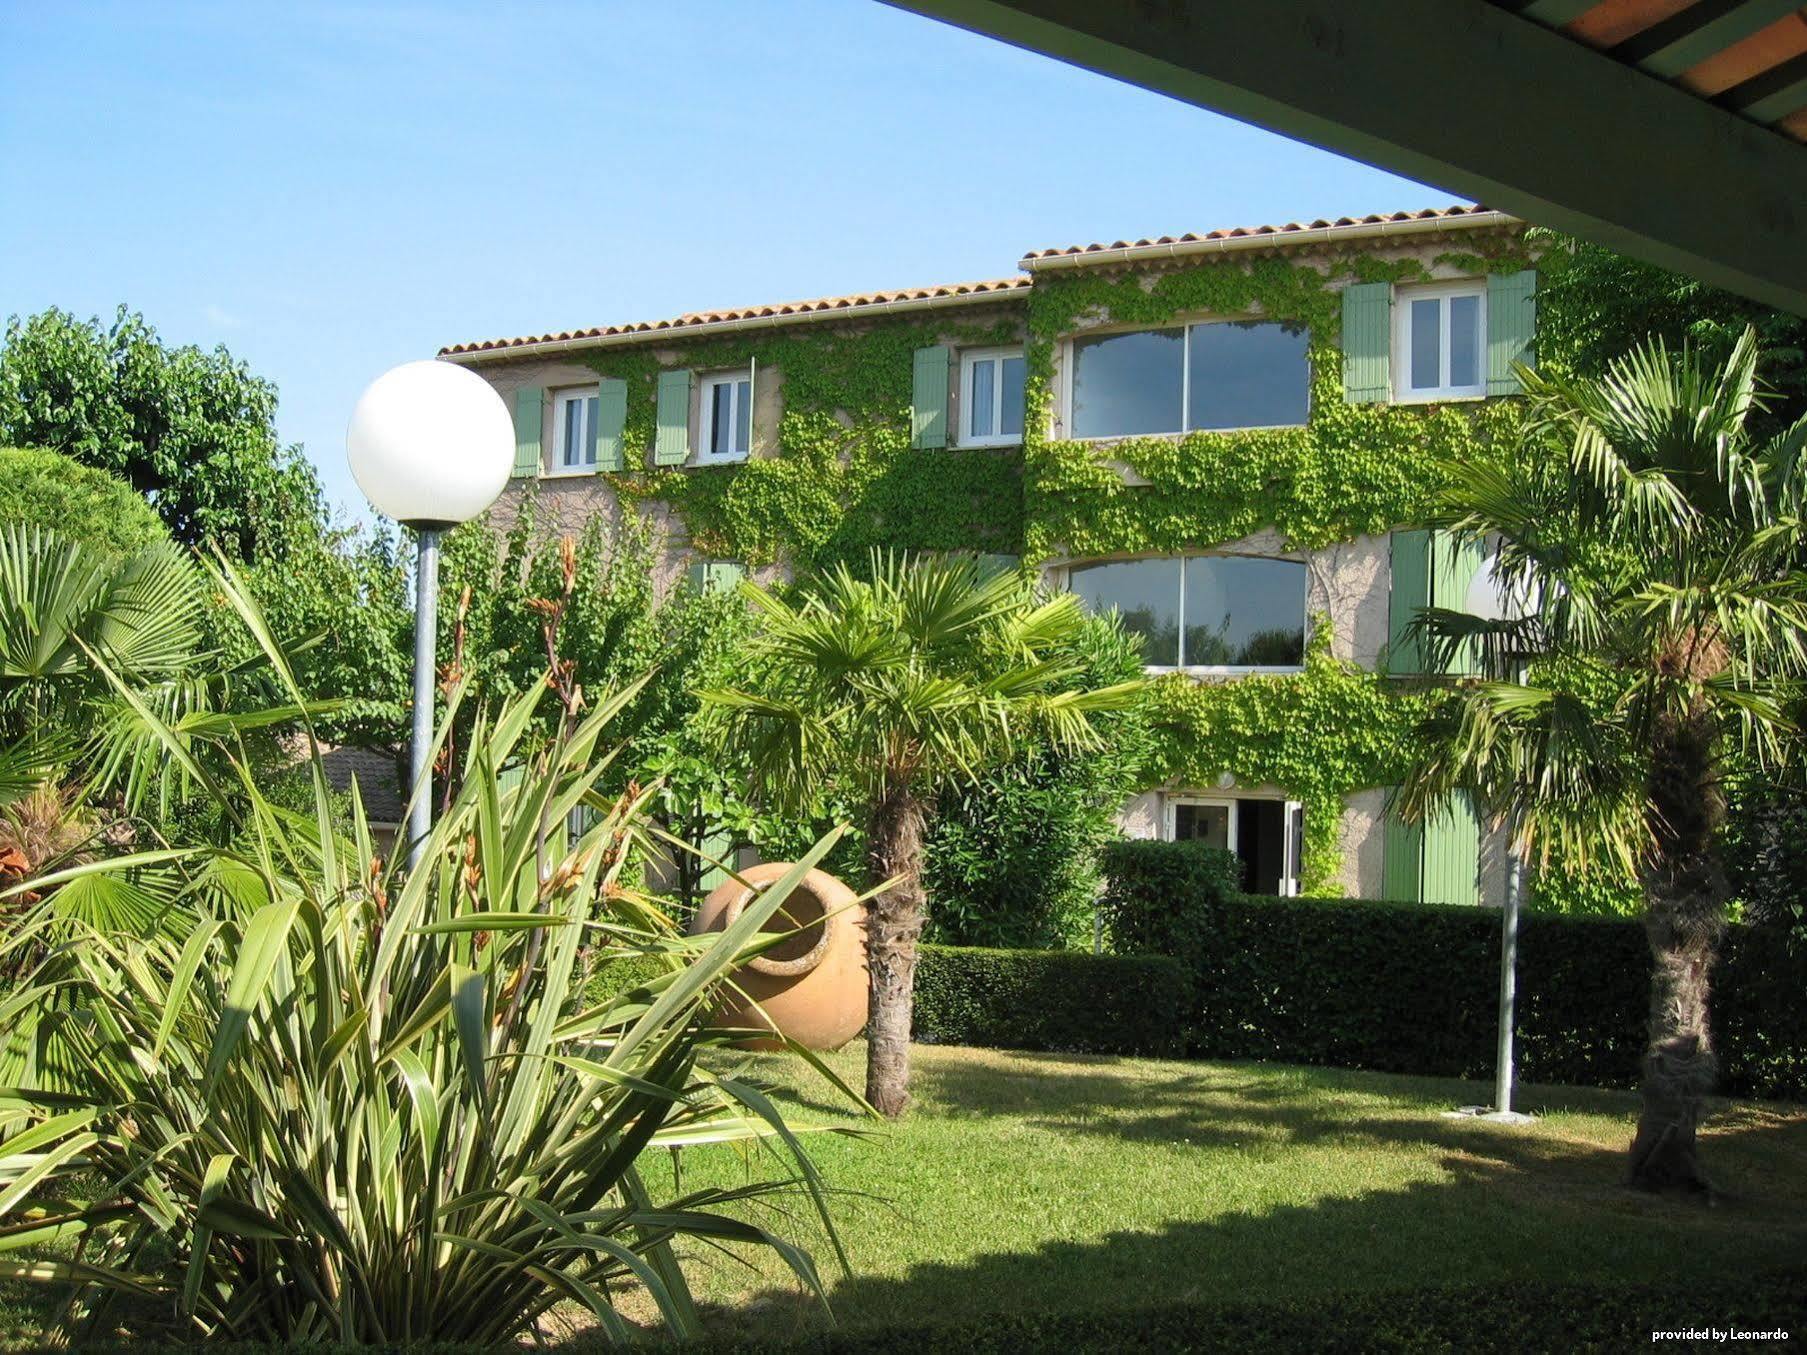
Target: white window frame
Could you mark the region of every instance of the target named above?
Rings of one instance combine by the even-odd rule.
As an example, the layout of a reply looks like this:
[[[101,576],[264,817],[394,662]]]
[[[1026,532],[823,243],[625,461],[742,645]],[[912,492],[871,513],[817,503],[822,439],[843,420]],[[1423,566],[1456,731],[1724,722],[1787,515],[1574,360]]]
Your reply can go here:
[[[593,458],[594,440],[589,424],[589,400],[599,399],[599,386],[561,388],[553,392],[551,401],[552,427],[552,453],[547,477],[594,475],[597,470],[597,461]],[[573,401],[580,402],[580,444],[577,461],[570,460],[571,449],[565,445],[566,409]]]
[[[1282,859],[1278,890],[1280,897],[1297,897],[1300,893],[1300,883],[1304,809],[1301,801],[1268,794],[1165,792],[1163,796],[1163,841],[1177,841],[1177,809],[1183,805],[1227,806],[1227,850],[1237,853],[1240,824],[1240,802],[1255,801],[1280,804],[1282,811]],[[1294,824],[1299,823],[1300,832],[1295,836]]]
[[[1180,408],[1182,426],[1189,420],[1191,375],[1190,342],[1193,328],[1206,325],[1236,323],[1290,323],[1274,317],[1254,315],[1209,317],[1174,324],[1093,330],[1067,338],[1061,345],[1062,380],[1059,393],[1063,431],[1073,429],[1073,404],[1077,383],[1077,344],[1084,340],[1132,334],[1165,332],[1177,328],[1182,331]],[[1246,432],[1309,428],[1312,409],[1310,351],[1308,342],[1306,365],[1307,399],[1306,416],[1304,422],[1272,425],[1245,425],[1228,428],[1196,429],[1186,426],[1174,430],[1140,433],[1104,434],[1064,439],[1087,443],[1108,443],[1143,437],[1184,437],[1196,432],[1235,434]]]
[[[1284,555],[1273,556],[1226,552],[1196,551],[1180,555],[1129,557],[1124,560],[1102,559],[1073,561],[1066,564],[1063,582],[1065,591],[1072,591],[1071,573],[1073,569],[1095,564],[1130,562],[1134,560],[1153,559],[1175,564],[1179,574],[1178,591],[1179,643],[1183,657],[1185,622],[1185,562],[1196,558],[1277,560],[1300,565],[1305,571],[1306,592],[1302,617],[1308,644],[1310,628],[1310,567],[1306,562]],[[1303,672],[1303,659],[1300,664],[1286,665],[1144,665],[1144,672],[1155,674],[1181,673],[1196,676],[1233,676],[1263,674],[1291,674]]]
[[[975,368],[982,362],[993,362],[998,364],[993,384],[992,426],[1001,428],[1003,399],[1002,363],[1007,358],[1024,359],[1025,353],[1021,346],[1003,346],[962,351],[960,355],[960,407],[957,445],[970,447],[1017,446],[1024,440],[1022,431],[1014,434],[1001,432],[980,436],[970,434],[970,420],[975,407],[973,392]]]
[[[1484,281],[1458,282],[1399,288],[1394,297],[1391,365],[1393,372],[1394,400],[1398,403],[1421,403],[1484,398],[1486,394],[1487,369],[1487,290]],[[1439,385],[1433,388],[1413,388],[1410,384],[1412,325],[1412,302],[1427,299],[1439,300]],[[1450,299],[1464,296],[1477,297],[1477,382],[1472,385],[1456,386],[1449,384],[1451,338]]]
[[[1224,794],[1184,793],[1168,793],[1163,796],[1164,804],[1163,840],[1170,842],[1177,841],[1177,809],[1183,805],[1224,807],[1228,809],[1225,850],[1235,852],[1238,835],[1238,801],[1240,797]]]
[[[698,435],[694,444],[693,465],[719,465],[740,463],[749,459],[753,437],[753,408],[747,410],[748,447],[719,454],[711,453],[709,449],[712,439],[711,415],[713,410],[715,389],[725,385],[730,389],[728,418],[731,426],[738,422],[741,382],[746,382],[749,407],[754,403],[754,372],[750,367],[731,371],[712,373],[698,382],[699,396],[697,420]]]

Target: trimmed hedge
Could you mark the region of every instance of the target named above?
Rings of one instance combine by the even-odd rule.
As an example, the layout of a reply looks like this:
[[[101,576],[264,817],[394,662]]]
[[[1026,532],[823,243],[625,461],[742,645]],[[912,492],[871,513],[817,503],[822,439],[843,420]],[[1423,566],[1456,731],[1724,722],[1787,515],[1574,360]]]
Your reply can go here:
[[[1184,963],[1161,955],[1102,956],[1084,952],[1000,950],[922,945],[915,980],[913,1037],[921,1042],[1044,1051],[1177,1057],[1185,1052],[1187,1016],[1192,1007],[1192,986]]]
[[[1187,1049],[1201,1056],[1274,1060],[1468,1078],[1490,1077],[1494,1066],[1500,914],[1491,909],[1347,900],[1247,897],[1236,894],[1223,852],[1192,843],[1131,842],[1112,844],[1103,857],[1108,884],[1103,904],[1117,950],[1170,955],[1186,962],[1196,986]],[[1650,962],[1641,922],[1529,914],[1520,921],[1517,1070],[1526,1081],[1623,1087],[1636,1082],[1644,1041]],[[1779,929],[1729,928],[1714,981],[1713,1019],[1724,1093],[1807,1099],[1807,956],[1791,953]]]
[[[1267,1351],[1338,1355],[1381,1352],[1541,1355],[1545,1352],[1616,1352],[1652,1347],[1654,1332],[1698,1332],[1701,1339],[1658,1342],[1663,1350],[1709,1345],[1706,1330],[1785,1333],[1778,1346],[1807,1328],[1807,1270],[1795,1267],[1749,1277],[1558,1285],[1502,1283],[1345,1294],[1288,1302],[1170,1303],[1138,1309],[1077,1313],[1011,1312],[963,1324],[823,1332],[796,1341],[715,1341],[697,1347],[715,1355],[878,1355],[913,1350],[995,1355],[1046,1351],[1072,1355],[1114,1355],[1123,1351]]]

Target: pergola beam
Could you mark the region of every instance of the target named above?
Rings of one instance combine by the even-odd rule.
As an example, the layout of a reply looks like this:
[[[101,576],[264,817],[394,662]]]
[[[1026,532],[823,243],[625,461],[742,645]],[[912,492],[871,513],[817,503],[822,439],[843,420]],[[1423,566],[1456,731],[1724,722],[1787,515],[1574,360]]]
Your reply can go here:
[[[1110,0],[886,0],[896,5],[1187,101],[1433,185],[1795,312],[1807,315],[1807,147],[1483,0]]]

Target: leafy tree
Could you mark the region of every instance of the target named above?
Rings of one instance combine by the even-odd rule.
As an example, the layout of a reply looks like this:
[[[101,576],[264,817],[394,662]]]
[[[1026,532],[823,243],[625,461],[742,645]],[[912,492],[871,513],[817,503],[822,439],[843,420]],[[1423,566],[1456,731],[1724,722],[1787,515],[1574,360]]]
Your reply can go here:
[[[53,308],[25,319],[10,317],[0,355],[0,443],[49,448],[124,479],[149,498],[176,540],[193,546],[214,540],[238,560],[250,559],[263,533],[286,518],[311,515],[320,495],[316,476],[297,448],[280,448],[275,429],[276,389],[221,347],[208,354],[193,346],[168,348],[140,315],[121,306],[110,328]]]
[[[1638,344],[1657,338],[1673,350],[1688,345],[1708,361],[1724,361],[1747,328],[1755,328],[1759,340],[1758,375],[1772,394],[1764,407],[1750,411],[1751,430],[1760,437],[1789,425],[1807,411],[1807,318],[1775,309],[1591,243],[1537,228],[1527,237],[1543,251],[1539,257],[1538,344],[1540,363],[1580,377],[1603,377],[1614,360]]]
[[[867,1098],[884,1115],[898,1117],[907,1107],[913,980],[924,914],[923,859],[928,815],[938,795],[951,785],[977,782],[1032,730],[1054,751],[1094,749],[1101,743],[1093,716],[1128,705],[1140,688],[1136,682],[1080,691],[1071,686],[1081,667],[1074,647],[1086,621],[1073,595],[1043,596],[1017,572],[986,575],[968,558],[915,558],[874,553],[868,580],[842,566],[807,581],[791,601],[750,583],[743,585],[765,627],[746,657],[747,675],[737,686],[706,690],[702,698],[723,720],[728,746],[750,766],[757,791],[780,806],[805,806],[836,790],[864,805],[869,871],[881,887],[868,909],[869,1012]]]
[[[605,786],[619,790],[653,758],[671,751],[672,741],[700,707],[694,690],[725,670],[752,630],[745,601],[734,595],[682,587],[661,594],[655,584],[657,551],[649,526],[633,516],[613,525],[592,518],[576,537],[547,536],[530,497],[504,533],[484,519],[460,528],[448,537],[441,568],[442,591],[451,604],[442,608],[439,650],[443,662],[461,654],[462,674],[498,696],[528,690],[543,680],[547,658],[542,629],[547,602],[564,598],[559,630],[559,652],[581,689],[601,692],[646,674],[620,724],[627,733],[623,754],[605,777]],[[540,732],[550,733],[550,716],[545,716]]]
[[[128,557],[168,537],[154,510],[129,484],[112,475],[81,464],[60,453],[39,449],[0,448],[0,524],[15,522],[41,526],[96,551]]]
[[[1709,982],[1731,890],[1724,858],[1727,759],[1736,749],[1773,772],[1800,760],[1785,698],[1807,672],[1807,577],[1791,567],[1801,548],[1807,418],[1766,440],[1756,437],[1758,342],[1747,329],[1722,364],[1654,341],[1611,363],[1600,380],[1522,374],[1531,406],[1521,454],[1503,466],[1451,465],[1445,517],[1458,538],[1498,543],[1493,572],[1513,605],[1501,619],[1430,608],[1420,620],[1437,659],[1476,653],[1485,676],[1464,683],[1422,730],[1434,753],[1411,773],[1404,794],[1408,812],[1425,814],[1449,794],[1472,788],[1486,806],[1516,814],[1521,846],[1582,865],[1606,855],[1640,880],[1653,967],[1641,1119],[1631,1151],[1631,1179],[1643,1186],[1702,1188],[1695,1134],[1716,1070],[1708,1019]]]

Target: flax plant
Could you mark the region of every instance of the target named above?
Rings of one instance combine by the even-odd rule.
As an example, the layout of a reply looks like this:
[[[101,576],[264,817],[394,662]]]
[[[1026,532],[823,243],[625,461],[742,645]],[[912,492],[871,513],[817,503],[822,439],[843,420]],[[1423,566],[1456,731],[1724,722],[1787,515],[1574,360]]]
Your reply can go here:
[[[179,1335],[278,1341],[506,1343],[536,1330],[555,1304],[583,1310],[614,1341],[639,1334],[621,1310],[626,1296],[678,1336],[699,1332],[685,1268],[701,1250],[771,1250],[819,1297],[823,1290],[813,1258],[768,1224],[772,1206],[799,1192],[816,1207],[838,1256],[821,1182],[797,1137],[759,1087],[710,1058],[707,1013],[737,963],[779,937],[760,930],[834,841],[826,838],[717,936],[687,938],[622,873],[647,834],[650,786],[604,798],[594,788],[612,760],[610,732],[633,687],[591,703],[552,670],[548,684],[465,721],[442,812],[413,874],[384,859],[356,794],[348,826],[335,820],[320,759],[313,757],[314,814],[287,814],[266,801],[246,760],[227,757],[242,832],[230,848],[208,845],[96,860],[19,887],[29,890],[155,864],[181,871],[196,922],[186,935],[113,931],[42,908],[29,914],[6,949],[31,947],[43,957],[0,1005],[0,1028],[29,1010],[44,1013],[39,1040],[62,1045],[69,1084],[0,1087],[0,1276],[66,1286],[66,1336],[174,1316]],[[648,1151],[730,1142],[772,1169],[737,1186],[657,1191],[639,1167]],[[634,990],[591,1001],[583,984],[593,966],[627,954],[658,957],[665,972]],[[288,665],[228,567],[214,577],[292,688]],[[563,703],[558,736],[535,749],[526,734],[550,688]],[[440,749],[467,695],[452,681]],[[182,739],[163,729],[170,758],[191,756]]]

